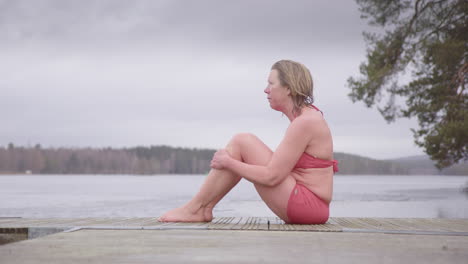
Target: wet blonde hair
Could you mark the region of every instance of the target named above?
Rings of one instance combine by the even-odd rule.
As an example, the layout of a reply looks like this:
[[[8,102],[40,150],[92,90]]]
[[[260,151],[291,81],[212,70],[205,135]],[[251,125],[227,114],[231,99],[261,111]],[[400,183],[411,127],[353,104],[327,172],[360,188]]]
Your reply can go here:
[[[296,116],[300,114],[303,106],[313,104],[313,82],[312,77],[309,70],[303,64],[290,60],[281,60],[272,65],[271,70],[277,70],[281,86],[286,86],[291,92],[290,94],[292,98],[294,106],[293,109],[293,114]]]

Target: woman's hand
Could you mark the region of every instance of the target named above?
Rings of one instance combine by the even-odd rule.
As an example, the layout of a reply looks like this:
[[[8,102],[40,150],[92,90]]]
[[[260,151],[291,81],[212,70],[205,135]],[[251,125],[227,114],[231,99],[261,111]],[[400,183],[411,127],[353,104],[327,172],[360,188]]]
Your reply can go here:
[[[226,168],[228,163],[231,158],[228,152],[224,149],[219,149],[214,155],[210,165],[212,169],[224,169]]]

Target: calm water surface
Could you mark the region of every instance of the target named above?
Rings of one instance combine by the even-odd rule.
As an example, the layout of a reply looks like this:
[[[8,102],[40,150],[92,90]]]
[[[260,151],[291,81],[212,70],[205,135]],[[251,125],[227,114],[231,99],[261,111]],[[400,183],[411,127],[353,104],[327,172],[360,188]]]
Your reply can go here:
[[[182,205],[194,195],[203,181],[205,175],[161,175],[153,176],[119,175],[1,175],[0,179],[0,217],[92,217],[155,217],[172,208]],[[468,185],[468,176],[359,176],[335,175],[334,180],[334,191],[330,215],[337,217],[405,217],[468,218],[468,193],[461,190]],[[243,180],[218,204],[214,212],[215,216],[275,216],[261,200],[251,183]]]

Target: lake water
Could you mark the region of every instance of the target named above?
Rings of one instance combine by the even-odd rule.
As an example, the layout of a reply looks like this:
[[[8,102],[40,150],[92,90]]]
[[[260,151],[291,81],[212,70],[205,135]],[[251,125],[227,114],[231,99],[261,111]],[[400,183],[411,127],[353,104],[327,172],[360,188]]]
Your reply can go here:
[[[54,217],[155,217],[170,209],[182,205],[194,195],[203,181],[205,175],[162,175],[152,176],[130,175],[1,175],[0,180],[0,217],[31,217],[35,218]],[[415,217],[438,218],[468,218],[468,193],[462,191],[462,188],[468,186],[468,176],[359,176],[335,175],[333,200],[330,206],[330,217]],[[275,216],[261,200],[251,183],[243,180],[218,204],[214,211],[214,216]]]

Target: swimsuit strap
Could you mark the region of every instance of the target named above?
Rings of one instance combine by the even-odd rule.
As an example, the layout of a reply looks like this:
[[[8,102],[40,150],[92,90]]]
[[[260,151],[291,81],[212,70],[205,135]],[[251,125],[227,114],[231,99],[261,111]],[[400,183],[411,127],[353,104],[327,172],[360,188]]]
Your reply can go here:
[[[323,112],[315,106],[313,104],[309,105],[316,110],[322,113],[323,116]]]
[[[339,170],[338,165],[338,161],[337,160],[333,160],[333,170],[334,172],[338,172]]]
[[[338,172],[338,161],[336,160],[327,160],[315,157],[314,155],[311,155],[305,152],[303,152],[303,153],[299,159],[295,166],[295,168],[324,168],[326,167],[333,166],[333,170],[334,172]]]
[[[312,157],[313,159],[322,163],[325,163],[329,165],[331,162],[332,164],[334,173],[339,171],[338,165],[338,161],[336,160],[327,160],[319,158],[316,157],[316,156],[308,154],[309,153],[304,152],[303,156],[305,153],[308,156]]]

